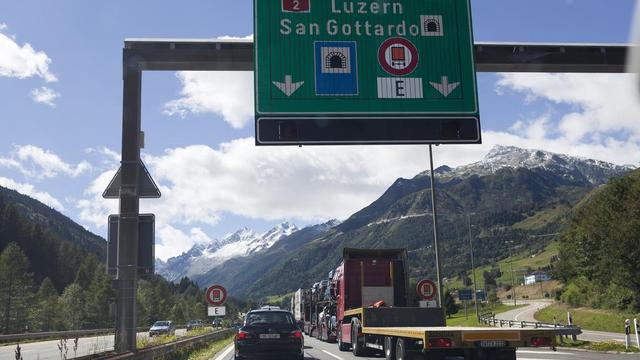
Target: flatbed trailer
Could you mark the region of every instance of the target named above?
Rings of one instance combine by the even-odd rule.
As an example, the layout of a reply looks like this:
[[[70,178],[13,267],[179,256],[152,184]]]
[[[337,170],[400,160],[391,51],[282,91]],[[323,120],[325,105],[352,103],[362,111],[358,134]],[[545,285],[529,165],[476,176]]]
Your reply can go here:
[[[444,327],[444,314],[441,308],[406,308],[363,308],[353,309],[345,312],[345,318],[349,320],[342,325],[338,341],[340,350],[345,351],[349,350],[349,344],[355,356],[363,355],[367,348],[383,351],[387,360],[403,360],[420,353],[430,360],[477,360],[515,360],[517,347],[546,347],[555,349],[556,343],[555,331],[551,329],[508,329],[477,327]],[[425,323],[434,326],[412,326]]]

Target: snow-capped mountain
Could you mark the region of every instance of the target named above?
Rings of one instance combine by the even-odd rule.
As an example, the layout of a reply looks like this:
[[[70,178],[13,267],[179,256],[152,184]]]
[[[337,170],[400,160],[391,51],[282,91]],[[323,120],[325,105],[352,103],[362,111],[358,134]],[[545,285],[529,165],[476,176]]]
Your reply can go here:
[[[482,161],[454,168],[443,166],[434,171],[440,178],[465,178],[475,175],[482,176],[492,174],[503,168],[513,168],[542,169],[558,175],[568,180],[582,182],[597,185],[602,184],[612,177],[620,175],[634,169],[630,166],[621,166],[602,161],[554,153],[540,150],[517,148],[519,147],[495,145]],[[427,171],[420,175],[428,175]]]
[[[156,260],[156,272],[172,281],[177,280],[185,276],[191,277],[195,275],[202,274],[232,258],[245,257],[266,250],[285,237],[290,235],[298,230],[297,226],[288,222],[284,222],[264,233],[260,234],[251,229],[245,227],[220,239],[215,240],[208,244],[196,244],[189,250],[176,257],[170,258],[165,262],[159,259]]]

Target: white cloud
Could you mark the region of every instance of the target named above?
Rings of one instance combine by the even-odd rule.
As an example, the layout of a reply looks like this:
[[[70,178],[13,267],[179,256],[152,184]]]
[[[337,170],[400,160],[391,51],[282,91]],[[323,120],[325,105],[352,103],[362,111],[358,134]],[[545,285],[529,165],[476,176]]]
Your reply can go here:
[[[22,79],[37,76],[43,79],[47,82],[52,82],[57,81],[56,76],[49,71],[49,67],[51,60],[45,52],[34,50],[30,44],[26,43],[21,46],[12,38],[0,32],[0,76],[9,77],[13,77]],[[7,25],[3,24],[0,30],[5,30]]]
[[[217,39],[220,40],[253,40],[254,36],[255,35],[251,34],[246,36],[241,37],[235,36],[230,36],[226,35],[218,37]]]
[[[16,146],[14,150],[9,156],[4,158],[0,157],[0,166],[16,169],[24,175],[28,177],[37,179],[52,178],[62,174],[73,177],[76,177],[90,170],[91,166],[88,162],[83,161],[76,165],[69,164],[62,160],[59,156],[52,152],[33,145],[25,145],[23,146]]]
[[[0,177],[0,186],[12,189],[22,194],[27,195],[55,209],[59,211],[64,211],[65,209],[61,202],[46,192],[41,192],[36,190],[32,184],[23,183],[19,183],[11,179],[4,177]]]
[[[562,116],[557,127],[559,134],[572,141],[578,142],[584,141],[586,136],[598,134],[605,135],[621,131],[635,137],[640,137],[640,97],[638,93],[638,76],[626,74],[535,74],[513,73],[509,74],[501,74],[498,83],[498,89],[503,92],[505,87],[520,92],[529,97],[547,100],[557,104],[564,104],[573,107],[570,112]]]
[[[83,221],[92,224],[98,228],[106,227],[107,218],[110,214],[114,214],[118,213],[118,201],[110,199],[103,199],[101,195],[107,187],[109,183],[114,177],[116,170],[110,170],[102,173],[90,183],[89,187],[84,192],[85,198],[77,201],[75,204],[79,211],[79,218]]]
[[[55,107],[55,100],[60,97],[59,93],[45,86],[41,86],[43,87],[33,89],[31,93],[32,98],[35,102],[40,103],[47,105],[51,107]]]
[[[170,258],[189,250],[195,243],[211,243],[212,239],[199,228],[191,228],[188,234],[170,225],[161,225],[156,233],[159,241],[155,247],[155,257],[164,260]]]
[[[220,114],[233,128],[242,128],[253,119],[254,114],[253,107],[254,92],[253,87],[253,72],[224,72],[216,71],[214,72],[178,72],[177,76],[182,85],[181,98],[168,102],[165,106],[165,113],[169,115],[178,115],[183,117],[190,113],[198,114],[209,113]]]
[[[0,31],[5,30],[9,27],[4,23],[0,23]]]

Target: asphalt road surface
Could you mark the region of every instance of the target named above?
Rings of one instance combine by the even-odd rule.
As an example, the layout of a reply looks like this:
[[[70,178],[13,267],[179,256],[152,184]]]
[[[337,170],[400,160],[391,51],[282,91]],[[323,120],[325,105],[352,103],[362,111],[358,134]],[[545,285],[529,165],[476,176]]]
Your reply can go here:
[[[638,355],[624,355],[608,354],[562,350],[556,352],[546,349],[523,349],[517,351],[517,359],[530,360],[624,360],[638,359]],[[349,352],[343,352],[339,351],[336,344],[329,344],[307,336],[305,339],[305,359],[332,360],[355,360],[384,359],[383,354],[373,354],[366,357],[355,357]],[[220,354],[211,360],[234,360],[233,348],[233,344],[223,350]]]
[[[113,350],[114,342],[114,335],[107,335],[103,336],[79,338],[77,350],[73,351],[73,339],[69,339],[66,344],[67,348],[66,354],[68,359]],[[62,358],[58,345],[60,345],[60,340],[49,340],[45,341],[35,342],[21,344],[21,353],[24,360],[58,360]],[[12,345],[0,346],[0,359],[15,359],[16,344]],[[175,331],[178,337],[183,336],[187,331],[183,329],[179,329]],[[142,332],[137,334],[138,338],[148,338],[148,332]],[[62,353],[65,353],[63,348]]]
[[[520,308],[495,315],[497,319],[520,321],[529,321],[533,322],[537,320],[534,317],[535,312],[554,303],[554,302],[541,300],[542,301],[528,301],[528,307]],[[595,342],[603,342],[614,341],[624,343],[625,341],[625,335],[620,333],[602,332],[598,331],[582,330],[582,334],[578,336],[579,340]],[[632,345],[635,345],[635,334],[631,338]],[[565,324],[567,319],[557,319]],[[624,324],[620,324],[622,328]]]

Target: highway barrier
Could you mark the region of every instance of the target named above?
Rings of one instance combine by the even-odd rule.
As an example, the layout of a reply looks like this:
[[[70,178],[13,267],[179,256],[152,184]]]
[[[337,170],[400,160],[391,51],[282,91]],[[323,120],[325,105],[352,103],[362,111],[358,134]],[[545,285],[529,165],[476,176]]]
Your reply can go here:
[[[108,329],[98,329],[82,330],[60,331],[42,332],[32,333],[12,334],[0,335],[0,343],[18,342],[42,339],[70,339],[94,336],[114,334],[114,328]],[[140,327],[136,329],[139,332],[145,332],[149,331],[149,327]],[[186,329],[186,325],[176,325],[175,329]]]
[[[494,314],[489,313],[480,315],[479,322],[487,324],[496,327],[504,327],[535,328],[546,329],[553,328],[558,336],[576,336],[582,333],[581,328],[577,326],[564,324],[560,323],[552,324],[540,322],[517,321],[496,319]]]
[[[79,360],[149,360],[161,358],[167,358],[172,354],[193,347],[200,345],[204,343],[219,340],[231,335],[234,333],[234,329],[222,329],[209,333],[192,337],[179,339],[173,342],[141,349],[134,353],[112,354],[97,354],[76,358]]]

